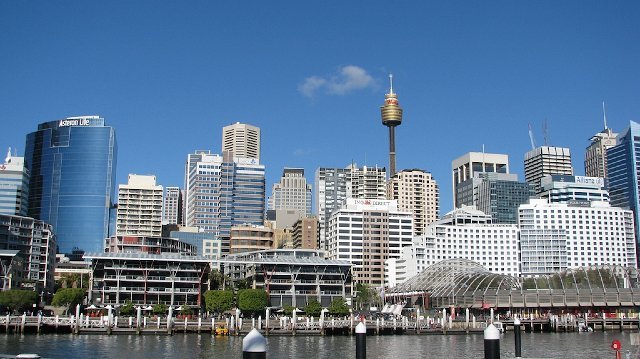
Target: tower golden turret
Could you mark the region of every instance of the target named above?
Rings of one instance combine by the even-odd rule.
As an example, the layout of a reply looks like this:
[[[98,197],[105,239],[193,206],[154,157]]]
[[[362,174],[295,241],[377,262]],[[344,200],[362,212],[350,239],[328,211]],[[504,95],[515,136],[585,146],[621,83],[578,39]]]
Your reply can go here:
[[[390,163],[389,165],[390,177],[394,176],[396,171],[395,168],[395,127],[400,125],[402,121],[403,110],[399,105],[397,95],[393,91],[393,77],[390,73],[389,77],[390,81],[390,88],[389,93],[385,94],[385,104],[381,108],[381,113],[382,123],[389,128],[389,151]]]

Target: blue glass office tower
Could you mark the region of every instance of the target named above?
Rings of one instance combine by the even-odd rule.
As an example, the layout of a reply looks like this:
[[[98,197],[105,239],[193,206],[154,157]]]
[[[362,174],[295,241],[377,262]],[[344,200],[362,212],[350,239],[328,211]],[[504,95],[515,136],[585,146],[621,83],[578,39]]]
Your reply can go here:
[[[109,236],[110,214],[114,199],[117,148],[114,128],[105,125],[104,119],[97,116],[83,116],[42,123],[38,126],[38,130],[27,135],[25,150],[25,164],[31,174],[29,188],[29,206],[28,215],[52,225],[57,237],[58,249],[61,253],[71,253],[75,247],[85,251],[100,252],[104,251],[104,240]]]
[[[612,206],[625,208],[633,210],[634,215],[634,220],[636,239],[636,250],[640,247],[638,244],[640,224],[640,200],[639,202],[640,191],[640,124],[630,121],[629,127],[619,136],[617,145],[607,150],[607,171],[609,178],[609,188],[610,202]]]

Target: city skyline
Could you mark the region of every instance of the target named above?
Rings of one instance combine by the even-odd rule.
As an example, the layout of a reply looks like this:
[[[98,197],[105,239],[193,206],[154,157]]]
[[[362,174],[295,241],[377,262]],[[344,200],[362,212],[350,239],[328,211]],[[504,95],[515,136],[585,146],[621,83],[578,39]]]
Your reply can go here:
[[[118,143],[117,185],[126,183],[128,174],[157,175],[159,185],[184,187],[184,162],[196,149],[220,153],[222,128],[238,121],[261,128],[261,163],[266,167],[267,189],[277,182],[284,167],[303,167],[309,183],[318,167],[344,168],[351,163],[388,168],[388,132],[380,123],[379,107],[388,89],[388,73],[394,74],[394,92],[398,94],[404,111],[403,123],[396,131],[397,170],[417,168],[430,172],[440,187],[441,216],[452,209],[451,161],[468,152],[508,153],[511,171],[524,181],[523,157],[531,148],[527,126],[531,123],[536,144],[570,148],[576,176],[584,174],[584,155],[590,138],[604,128],[602,101],[606,102],[607,126],[619,133],[639,119],[640,47],[638,43],[640,4],[628,1],[612,4],[571,1],[558,4],[553,2],[472,4],[456,3],[398,4],[370,3],[365,17],[358,4],[291,4],[279,8],[263,4],[154,3],[64,4],[2,2],[0,8],[0,76],[0,117],[3,121],[0,146],[16,148],[23,157],[26,135],[36,130],[38,124],[78,115],[99,115],[115,130]],[[545,120],[548,128],[546,136],[542,130]]]

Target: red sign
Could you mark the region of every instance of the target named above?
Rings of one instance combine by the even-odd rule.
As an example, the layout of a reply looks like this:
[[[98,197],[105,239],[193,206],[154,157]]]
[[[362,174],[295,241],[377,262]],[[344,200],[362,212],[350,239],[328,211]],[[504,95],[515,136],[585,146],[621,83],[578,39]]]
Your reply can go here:
[[[611,345],[612,349],[616,350],[617,351],[621,350],[621,343],[620,341],[616,339],[615,341],[614,339]]]

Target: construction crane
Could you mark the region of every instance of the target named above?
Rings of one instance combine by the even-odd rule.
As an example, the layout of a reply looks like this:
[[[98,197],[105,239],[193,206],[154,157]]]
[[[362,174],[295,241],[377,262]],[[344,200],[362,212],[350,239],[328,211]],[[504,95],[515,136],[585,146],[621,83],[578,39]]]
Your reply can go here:
[[[533,135],[532,128],[531,124],[529,122],[529,134],[532,150],[534,150],[536,148]]]

